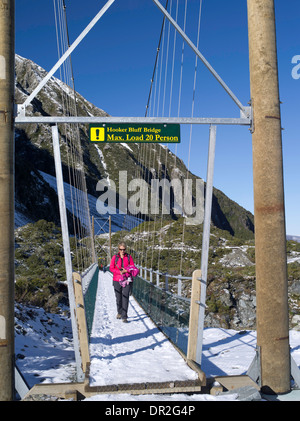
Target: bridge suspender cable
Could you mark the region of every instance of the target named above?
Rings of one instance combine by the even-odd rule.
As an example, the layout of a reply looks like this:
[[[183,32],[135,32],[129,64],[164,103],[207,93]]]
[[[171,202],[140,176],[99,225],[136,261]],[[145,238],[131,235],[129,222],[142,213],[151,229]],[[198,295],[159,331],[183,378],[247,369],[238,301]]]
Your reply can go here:
[[[80,140],[79,125],[64,124],[64,134],[66,141],[67,147],[66,147],[68,164],[70,193],[72,208],[74,235],[82,242],[85,237],[91,237],[92,233],[86,183],[84,169],[82,148]],[[66,8],[64,0],[53,0],[54,7],[57,40],[58,56],[62,55],[70,46],[68,31]],[[71,56],[62,64],[61,79],[72,88],[73,101],[70,101],[70,96],[66,94],[63,88],[61,90],[63,101],[63,111],[65,115],[73,115],[77,116],[77,111],[75,85]],[[77,246],[77,241],[75,241],[76,254],[77,258],[77,271],[82,272],[84,268],[90,265],[91,261],[95,261],[95,252],[92,241],[90,247]]]
[[[154,66],[153,73],[152,75],[150,89],[147,104],[146,106],[145,117],[147,117],[148,112],[150,104],[150,102],[152,91],[153,86],[156,73],[157,64],[160,50],[163,32],[165,21],[165,17],[164,15],[163,20],[160,35],[157,49]],[[165,8],[167,9],[169,0],[166,0],[166,4]]]

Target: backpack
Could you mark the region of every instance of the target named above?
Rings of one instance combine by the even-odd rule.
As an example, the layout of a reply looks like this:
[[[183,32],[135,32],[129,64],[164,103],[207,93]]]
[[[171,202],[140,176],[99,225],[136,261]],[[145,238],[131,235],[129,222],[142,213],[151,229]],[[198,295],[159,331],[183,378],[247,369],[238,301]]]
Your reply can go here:
[[[115,263],[116,266],[118,261],[119,261],[120,257],[117,253],[115,256],[116,256]],[[121,268],[124,267],[123,258],[122,261]],[[131,255],[127,254],[128,260],[130,260],[130,256]]]

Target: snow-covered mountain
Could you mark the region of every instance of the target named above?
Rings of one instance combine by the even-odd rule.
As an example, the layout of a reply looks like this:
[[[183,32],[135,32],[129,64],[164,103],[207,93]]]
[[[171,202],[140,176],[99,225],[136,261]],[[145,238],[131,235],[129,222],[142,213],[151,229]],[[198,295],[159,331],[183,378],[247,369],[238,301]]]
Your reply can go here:
[[[57,197],[55,192],[49,185],[39,171],[54,177],[54,165],[50,125],[34,124],[16,126],[16,168],[15,172],[16,180],[16,223],[20,225],[24,221],[35,221],[39,219],[45,219],[59,224]],[[181,179],[188,177],[194,181],[197,177],[188,172],[186,167],[182,161],[163,146],[158,144],[149,144],[145,145],[148,149],[147,154],[152,156],[151,162],[146,162],[140,154],[140,144],[93,144],[88,140],[88,125],[80,125],[79,128],[85,174],[88,193],[96,198],[100,196],[95,189],[98,181],[104,179],[109,182],[114,181],[118,193],[122,194],[119,190],[119,171],[127,171],[128,184],[133,178],[142,178],[151,184],[151,178],[165,178],[169,180],[175,177]],[[253,238],[253,215],[231,200],[220,191],[214,188],[212,220],[217,227],[227,230],[233,235],[246,238]],[[73,103],[73,93],[71,89],[58,79],[52,77],[32,102],[27,111],[27,115],[54,115],[61,116],[65,111],[63,105],[66,101]],[[31,61],[16,55],[16,84],[15,97],[17,105],[23,103],[39,82],[46,74],[45,70]],[[72,165],[68,160],[70,145],[66,135],[69,129],[60,124],[59,128],[61,139],[61,151],[64,179],[67,183],[69,170]],[[108,116],[104,111],[96,107],[76,92],[76,100],[77,114],[83,116]]]
[[[15,186],[16,192],[15,205],[16,203],[15,222],[16,227],[42,219],[55,222],[59,226],[57,190],[54,168],[51,131],[49,125],[19,125],[16,129],[16,181]],[[73,92],[70,88],[58,79],[52,78],[38,96],[27,109],[27,115],[63,115],[63,105],[67,97],[73,96]],[[15,95],[16,103],[23,103],[29,94],[46,74],[45,70],[28,60],[16,55],[16,86]],[[88,188],[95,187],[97,181],[103,177],[108,177],[105,171],[105,163],[98,147],[97,152],[91,159],[89,151],[84,154],[84,162],[86,170]],[[62,128],[61,134],[62,144],[61,149],[65,187],[66,202],[69,219],[72,211],[71,195],[75,188],[68,183],[69,179],[68,175],[70,164],[68,160],[68,154],[70,146]],[[84,98],[77,94],[77,107],[84,115],[108,115],[88,102]],[[88,196],[91,214],[99,219],[105,218],[96,211],[96,205],[97,197],[90,194]],[[124,227],[124,215],[115,214],[111,225],[114,231]],[[130,221],[132,227],[140,221],[136,218],[132,217]],[[89,145],[85,132],[83,143],[87,149]],[[76,195],[84,194],[80,191],[76,190]],[[72,233],[72,226],[70,222],[69,228]],[[99,159],[94,162],[95,157]],[[86,221],[81,221],[84,225]]]

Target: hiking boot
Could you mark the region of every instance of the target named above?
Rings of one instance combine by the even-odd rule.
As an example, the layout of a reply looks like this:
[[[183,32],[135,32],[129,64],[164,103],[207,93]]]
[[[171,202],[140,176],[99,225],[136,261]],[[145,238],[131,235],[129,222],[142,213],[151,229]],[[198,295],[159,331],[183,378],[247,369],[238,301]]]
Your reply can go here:
[[[121,320],[125,323],[129,323],[128,322],[127,318],[125,318]]]
[[[116,317],[117,319],[121,319],[121,315],[118,313]]]

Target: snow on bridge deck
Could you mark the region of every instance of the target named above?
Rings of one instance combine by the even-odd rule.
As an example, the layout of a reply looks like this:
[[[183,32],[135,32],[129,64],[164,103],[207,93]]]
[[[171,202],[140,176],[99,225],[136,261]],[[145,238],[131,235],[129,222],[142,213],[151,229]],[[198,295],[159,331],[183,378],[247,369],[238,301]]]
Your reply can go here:
[[[90,386],[102,386],[151,382],[186,381],[199,379],[197,373],[190,368],[179,353],[154,324],[132,296],[130,298],[127,324],[116,318],[117,311],[114,292],[112,284],[112,276],[110,272],[99,272],[99,278],[93,326],[90,341],[90,356],[91,360],[90,373]]]

